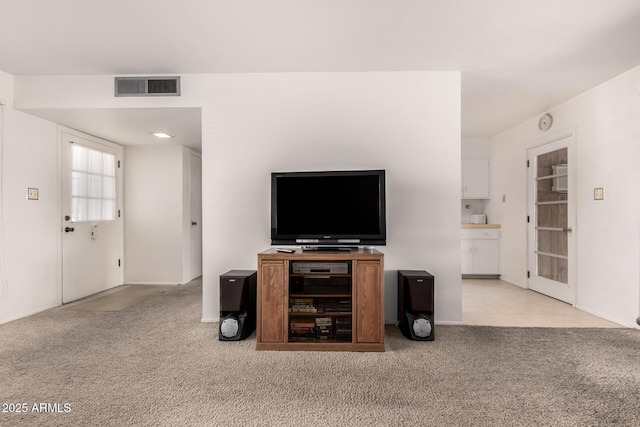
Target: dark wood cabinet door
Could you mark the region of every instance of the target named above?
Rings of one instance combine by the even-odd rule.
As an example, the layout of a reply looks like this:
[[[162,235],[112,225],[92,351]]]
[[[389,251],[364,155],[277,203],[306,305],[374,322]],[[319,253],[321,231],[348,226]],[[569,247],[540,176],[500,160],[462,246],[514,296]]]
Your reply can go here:
[[[284,303],[285,281],[285,265],[284,261],[266,261],[261,264],[260,284],[259,297],[259,331],[258,340],[262,342],[283,342],[285,328],[284,322],[285,308]]]
[[[379,262],[373,261],[358,261],[357,266],[356,301],[356,339],[357,343],[378,343],[382,342],[383,330],[382,313],[383,307],[381,303],[382,299],[381,278],[381,266]]]

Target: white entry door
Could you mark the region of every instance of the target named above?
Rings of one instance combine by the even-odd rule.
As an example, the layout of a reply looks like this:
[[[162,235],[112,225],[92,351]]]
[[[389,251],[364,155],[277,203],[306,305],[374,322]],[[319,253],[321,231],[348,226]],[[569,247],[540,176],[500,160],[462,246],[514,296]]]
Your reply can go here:
[[[121,285],[123,281],[123,238],[122,199],[122,175],[121,162],[123,151],[122,146],[104,141],[85,138],[71,133],[63,132],[61,137],[62,179],[62,302],[66,303]]]
[[[575,222],[572,171],[572,151],[573,135],[532,149],[528,152],[529,178],[529,288],[570,304],[574,304],[574,239],[573,228]]]
[[[191,218],[190,241],[190,275],[189,279],[192,280],[202,275],[202,176],[202,158],[192,154],[190,157],[190,183],[189,187],[190,193],[190,210]]]

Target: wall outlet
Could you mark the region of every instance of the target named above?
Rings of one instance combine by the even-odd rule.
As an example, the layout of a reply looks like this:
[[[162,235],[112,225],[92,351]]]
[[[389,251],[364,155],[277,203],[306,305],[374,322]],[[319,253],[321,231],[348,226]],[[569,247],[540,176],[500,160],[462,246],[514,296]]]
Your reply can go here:
[[[594,200],[604,200],[604,188],[594,188]]]
[[[38,200],[39,196],[39,189],[37,188],[28,188],[27,191],[27,199],[30,200]]]

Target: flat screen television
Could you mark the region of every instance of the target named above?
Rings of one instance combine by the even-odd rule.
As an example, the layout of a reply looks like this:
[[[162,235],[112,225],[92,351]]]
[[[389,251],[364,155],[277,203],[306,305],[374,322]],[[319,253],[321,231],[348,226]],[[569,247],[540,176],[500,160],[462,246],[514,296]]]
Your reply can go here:
[[[386,241],[385,170],[354,170],[350,171],[287,172],[275,172],[271,174],[271,245],[297,245],[321,248],[385,245]]]

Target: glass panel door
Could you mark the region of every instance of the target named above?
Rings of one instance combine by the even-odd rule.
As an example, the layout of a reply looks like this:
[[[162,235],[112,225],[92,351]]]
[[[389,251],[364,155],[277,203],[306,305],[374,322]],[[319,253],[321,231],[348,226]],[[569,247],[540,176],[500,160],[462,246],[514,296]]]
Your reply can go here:
[[[568,283],[568,242],[567,233],[568,229],[567,212],[568,195],[567,190],[567,149],[563,148],[537,157],[536,186],[536,237],[537,275],[566,284]]]
[[[530,182],[529,249],[530,268],[529,275],[529,288],[563,301],[573,303],[573,296],[570,280],[571,268],[571,231],[570,221],[572,209],[571,205],[570,164],[569,137],[531,150],[529,154]]]

